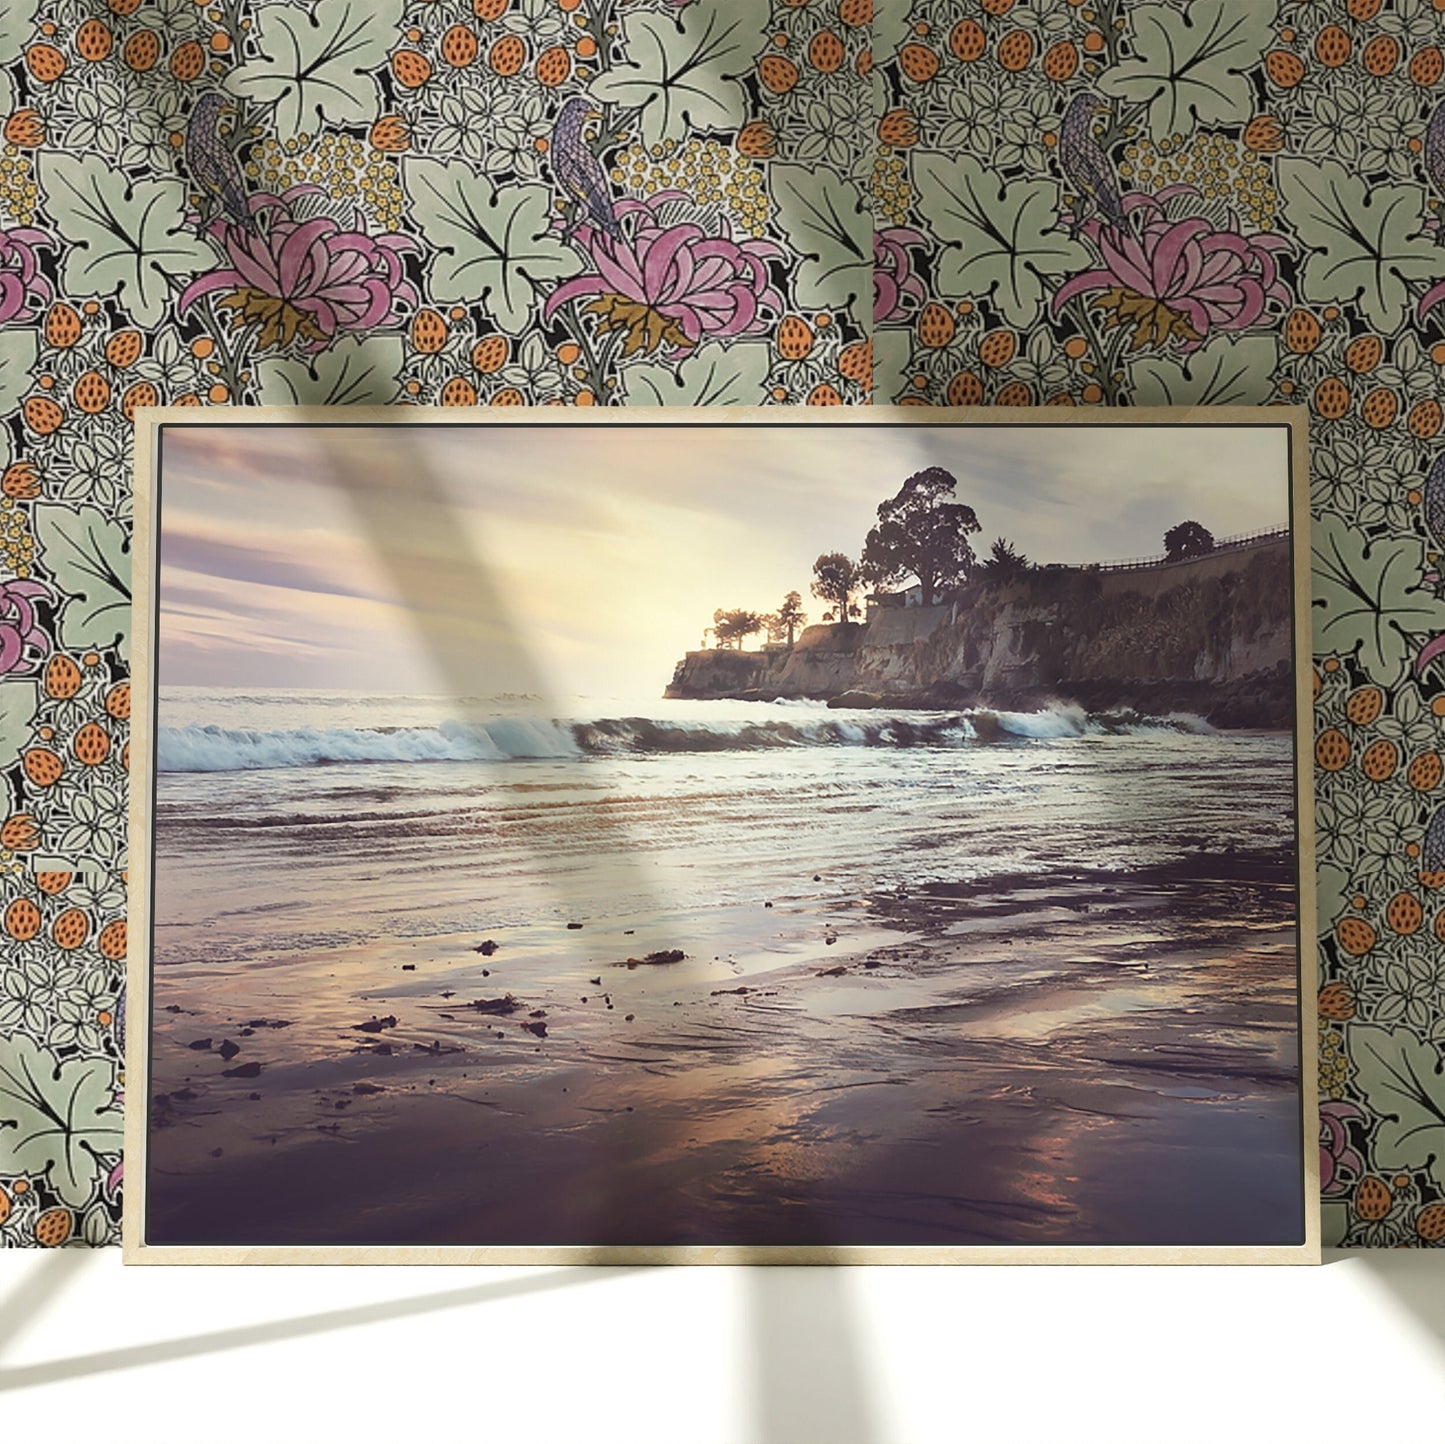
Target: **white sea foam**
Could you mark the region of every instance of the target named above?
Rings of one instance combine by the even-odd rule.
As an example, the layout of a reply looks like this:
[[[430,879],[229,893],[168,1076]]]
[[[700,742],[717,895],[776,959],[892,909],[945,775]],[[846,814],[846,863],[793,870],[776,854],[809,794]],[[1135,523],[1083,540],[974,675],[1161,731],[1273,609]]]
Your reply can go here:
[[[636,716],[574,721],[510,716],[479,722],[444,721],[435,726],[247,729],[210,724],[160,728],[157,763],[161,772],[222,772],[357,763],[506,761],[570,757],[828,747],[875,748],[957,748],[980,742],[1045,741],[1100,735],[1205,734],[1213,730],[1201,719],[1182,714],[1150,719],[1131,712],[1092,716],[1076,706],[1057,705],[1034,712],[977,710],[949,713],[809,710],[792,709],[785,715],[671,718]]]

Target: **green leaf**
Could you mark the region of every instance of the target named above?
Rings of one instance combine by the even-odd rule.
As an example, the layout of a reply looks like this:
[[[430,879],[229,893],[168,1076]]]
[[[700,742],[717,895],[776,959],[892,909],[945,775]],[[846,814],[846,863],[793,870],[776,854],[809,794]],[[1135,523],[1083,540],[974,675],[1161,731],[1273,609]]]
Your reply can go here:
[[[18,408],[23,397],[31,385],[38,353],[38,339],[36,333],[19,327],[0,328],[0,417],[4,417]]]
[[[38,0],[6,0],[6,4],[0,5],[0,66],[7,66],[19,59],[31,35],[38,6]]]
[[[986,170],[975,157],[924,152],[914,159],[914,181],[919,208],[944,246],[936,259],[937,288],[945,296],[993,296],[1011,326],[1026,327],[1034,322],[1046,289],[1045,278],[1064,275],[1084,267],[1090,259],[1083,247],[1058,228],[1059,186],[1051,181],[1007,181],[1000,175]]]
[[[1133,363],[1131,399],[1138,405],[1262,405],[1267,401],[1272,385],[1271,378],[1277,359],[1276,345],[1270,338],[1216,338],[1181,362],[1165,357],[1146,357]]]
[[[100,156],[45,152],[39,159],[39,185],[59,233],[70,243],[62,270],[65,292],[78,296],[118,296],[122,308],[142,327],[157,326],[166,312],[172,278],[187,277],[216,263],[212,247],[186,226],[184,187],[179,180],[131,180]]]
[[[771,360],[766,343],[735,343],[727,347],[715,342],[702,346],[676,369],[657,362],[629,366],[623,371],[626,400],[631,405],[698,406],[760,404]]]
[[[274,108],[273,128],[284,140],[326,124],[369,123],[379,111],[379,92],[374,72],[386,65],[389,47],[396,42],[404,7],[403,0],[320,0],[310,12],[303,6],[273,3],[260,8],[257,37],[261,55],[242,64],[231,76],[230,87],[235,93]]]
[[[399,376],[405,361],[402,338],[375,335],[363,338],[346,337],[309,361],[271,358],[259,362],[255,370],[262,405],[388,405],[395,401],[400,387]]]
[[[74,509],[54,504],[38,504],[33,508],[34,528],[40,551],[40,558],[67,599],[59,628],[60,641],[67,647],[103,647],[118,644],[122,657],[128,657],[131,613],[131,561],[129,541],[122,526],[91,505]]]
[[[1421,584],[1425,564],[1423,540],[1389,536],[1371,540],[1339,516],[1327,515],[1317,521],[1312,532],[1314,648],[1317,655],[1358,653],[1360,665],[1379,685],[1391,687],[1399,680],[1420,637],[1445,631],[1445,603]]]
[[[741,125],[747,114],[747,93],[736,78],[751,67],[752,58],[762,45],[770,14],[768,0],[699,0],[674,17],[647,10],[628,15],[623,22],[625,59],[615,64],[592,82],[590,93],[598,102],[636,111],[642,143],[650,148],[700,129],[727,130]]]
[[[911,370],[909,363],[912,355],[914,334],[911,327],[895,326],[880,326],[873,334],[873,403],[880,405],[892,404],[907,388],[907,379]]]
[[[49,1173],[49,1182],[65,1205],[74,1208],[83,1206],[93,1190],[103,1157],[120,1153],[123,1137],[120,1112],[115,1106],[112,1065],[98,1059],[59,1060],[53,1052],[20,1033],[0,1038],[0,1169],[7,1173]]]
[[[1318,862],[1316,869],[1315,885],[1316,929],[1318,935],[1327,935],[1331,933],[1336,922],[1345,908],[1347,899],[1354,891],[1349,873],[1343,868],[1331,862]]]
[[[1441,251],[1420,233],[1421,193],[1417,186],[1370,183],[1339,162],[1293,159],[1279,163],[1279,185],[1285,212],[1302,244],[1311,251],[1302,268],[1303,297],[1318,304],[1357,301],[1372,327],[1387,333],[1395,331],[1411,302],[1409,282],[1432,279],[1441,273]]]
[[[502,190],[463,160],[412,159],[405,163],[405,179],[416,224],[435,252],[430,265],[429,280],[432,297],[441,302],[484,302],[501,329],[517,335],[528,325],[541,283],[574,275],[582,268],[579,256],[550,232],[552,194],[546,186],[508,186]]]
[[[874,0],[870,39],[876,69],[878,65],[893,55],[907,38],[911,38],[914,33],[910,19],[911,0]]]
[[[1197,124],[1230,124],[1248,119],[1252,108],[1252,91],[1248,72],[1258,66],[1273,37],[1277,6],[1274,0],[1195,0],[1186,12],[1164,4],[1139,5],[1130,10],[1133,56],[1123,59],[1098,79],[1099,90],[1132,105],[1149,105],[1147,126],[1155,135],[1190,134]]]
[[[39,697],[38,682],[23,680],[7,680],[0,683],[0,772],[15,762],[30,736],[32,720],[37,709]]]
[[[1371,1110],[1379,1117],[1373,1149],[1375,1163],[1386,1170],[1429,1167],[1436,1180],[1445,1184],[1445,1058],[1439,1048],[1406,1031],[1356,1023],[1349,1031],[1349,1050],[1356,1069],[1356,1082]]]
[[[769,169],[778,223],[802,258],[797,272],[795,292],[798,303],[807,307],[848,308],[860,325],[871,325],[873,260],[872,245],[873,223],[871,209],[855,184],[827,168],[779,163]]]

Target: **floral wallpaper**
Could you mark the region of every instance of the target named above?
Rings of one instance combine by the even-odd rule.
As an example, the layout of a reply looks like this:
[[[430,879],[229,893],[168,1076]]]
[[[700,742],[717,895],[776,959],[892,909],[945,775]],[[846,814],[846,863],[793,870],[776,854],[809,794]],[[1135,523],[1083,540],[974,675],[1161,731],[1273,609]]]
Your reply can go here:
[[[0,1239],[8,1246],[102,1245],[117,1238],[122,1159],[131,418],[137,406],[314,402],[441,405],[804,404],[1011,405],[1306,404],[1312,420],[1322,1179],[1327,1243],[1424,1246],[1445,1240],[1445,476],[1445,0],[110,0],[7,0],[0,12],[0,869]]]

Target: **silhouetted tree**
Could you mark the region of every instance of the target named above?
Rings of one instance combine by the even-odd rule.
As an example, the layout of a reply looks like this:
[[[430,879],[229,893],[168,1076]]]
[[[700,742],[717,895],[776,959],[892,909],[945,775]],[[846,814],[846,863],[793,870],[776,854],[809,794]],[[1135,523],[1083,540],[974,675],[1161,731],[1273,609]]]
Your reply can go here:
[[[878,506],[878,524],[867,535],[860,564],[865,575],[875,586],[889,586],[911,575],[920,585],[923,605],[930,605],[945,591],[967,580],[975,559],[968,537],[982,529],[972,506],[951,501],[958,480],[943,467],[932,466],[910,476],[894,497]]]
[[[763,626],[763,618],[757,613],[739,609],[724,611],[720,610],[714,613],[714,630],[720,645],[731,645],[740,650],[745,638],[759,632]]]
[[[837,618],[841,623],[859,614],[859,608],[851,602],[851,595],[859,586],[858,564],[842,553],[837,552],[819,555],[814,565],[814,579],[811,585],[812,594],[834,605]]]
[[[1215,545],[1213,535],[1197,521],[1186,520],[1171,528],[1165,534],[1163,540],[1167,560],[1172,561],[1205,555],[1213,551]]]
[[[785,633],[787,643],[790,647],[794,644],[796,632],[806,623],[807,617],[801,607],[801,597],[798,591],[790,591],[786,595],[778,612],[774,616],[779,628],[779,636],[769,640],[781,640]]]
[[[998,537],[992,544],[989,555],[979,566],[979,571],[990,580],[1001,582],[1015,581],[1027,573],[1030,568],[1029,558],[1016,550],[1006,538]]]

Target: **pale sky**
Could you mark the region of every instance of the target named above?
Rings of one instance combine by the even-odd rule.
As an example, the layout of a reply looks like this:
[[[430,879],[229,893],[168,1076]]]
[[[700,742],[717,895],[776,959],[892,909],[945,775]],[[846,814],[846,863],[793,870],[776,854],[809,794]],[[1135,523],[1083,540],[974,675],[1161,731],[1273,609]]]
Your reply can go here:
[[[826,608],[809,594],[813,559],[827,551],[857,555],[879,504],[921,467],[941,464],[958,477],[957,498],[974,506],[982,526],[977,552],[1003,534],[1034,561],[1084,562],[1158,553],[1167,527],[1193,518],[1219,536],[1284,524],[1289,517],[1285,428],[1010,427],[877,425],[641,424],[608,425],[316,426],[165,424],[161,460],[160,682],[167,685],[312,688],[480,696],[523,691],[555,696],[656,697],[719,607],[776,610],[787,590],[799,590],[811,621]]]

